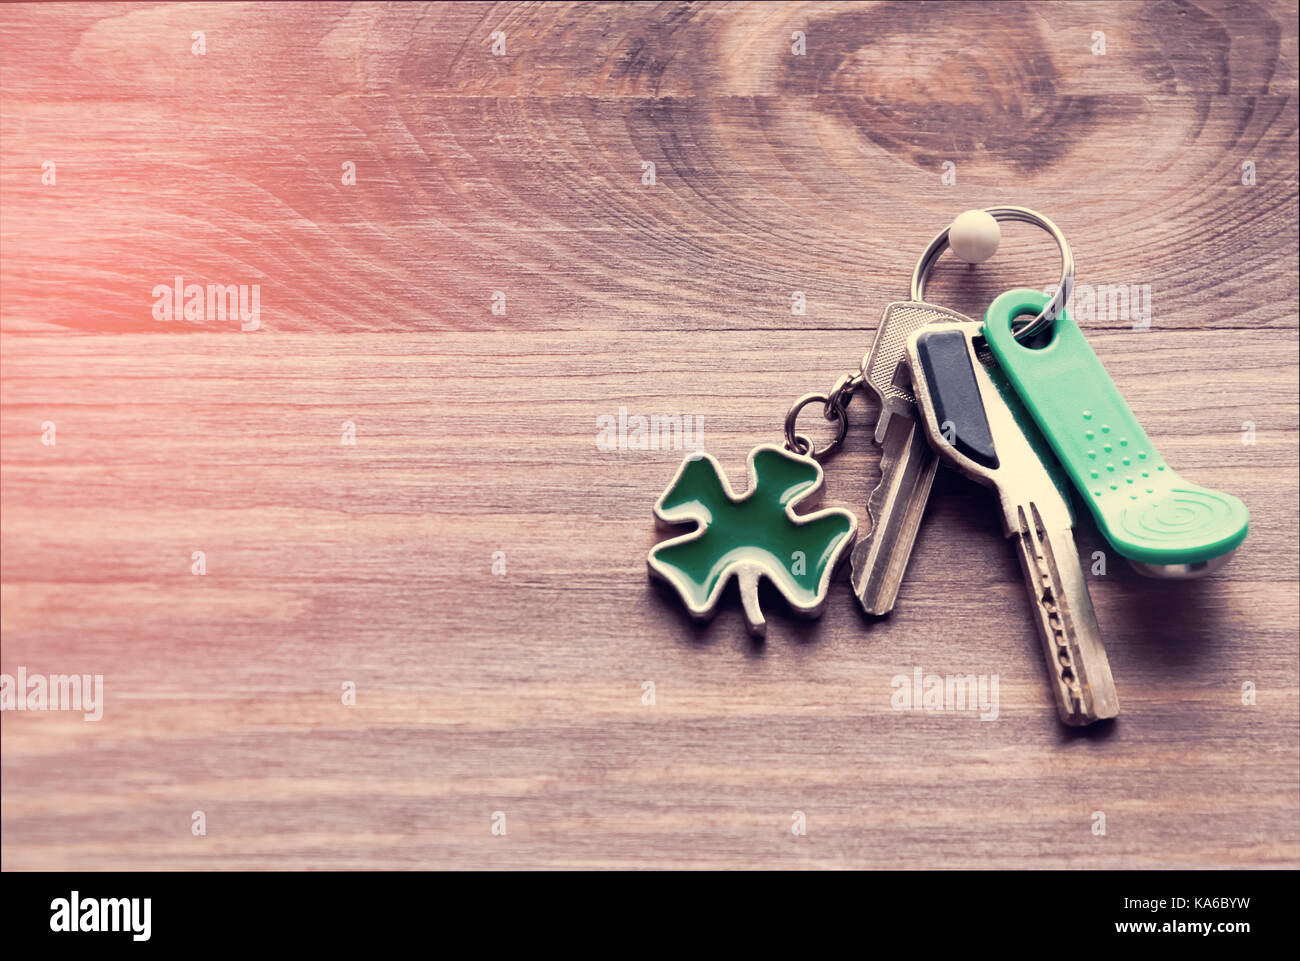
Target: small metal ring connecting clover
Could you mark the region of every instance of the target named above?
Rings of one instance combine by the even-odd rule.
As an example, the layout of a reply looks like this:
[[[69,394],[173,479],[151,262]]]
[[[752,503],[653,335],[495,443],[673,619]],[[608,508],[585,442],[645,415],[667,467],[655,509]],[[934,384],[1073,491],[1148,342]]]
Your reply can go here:
[[[845,409],[851,401],[854,391],[864,383],[864,375],[859,371],[855,373],[846,373],[839,378],[832,389],[825,404],[823,416],[828,420],[844,414]]]
[[[1069,301],[1074,282],[1074,262],[1071,250],[1062,232],[1051,220],[1028,208],[1009,206],[985,208],[985,212],[998,221],[1019,221],[1039,226],[1050,234],[1057,243],[1062,259],[1062,275],[1056,293],[1040,313],[1013,333],[1017,340],[1024,341],[1050,326]],[[916,265],[911,284],[911,300],[924,301],[924,285],[932,268],[948,245],[949,229],[944,229],[928,246]]]
[[[864,382],[860,372],[845,374],[839,378],[829,394],[809,393],[795,401],[787,413],[784,428],[786,440],[785,446],[794,453],[811,457],[819,461],[837,449],[847,435],[848,423],[846,410],[855,390]],[[825,419],[836,422],[836,435],[819,451],[808,436],[797,432],[797,418],[805,406],[821,402]]]

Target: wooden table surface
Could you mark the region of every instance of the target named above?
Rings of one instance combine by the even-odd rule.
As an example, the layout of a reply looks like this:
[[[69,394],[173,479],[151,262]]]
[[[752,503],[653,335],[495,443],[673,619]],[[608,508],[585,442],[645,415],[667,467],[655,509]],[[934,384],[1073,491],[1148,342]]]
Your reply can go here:
[[[1298,582],[1297,34],[1294,1],[1039,4],[64,4],[0,6],[3,672],[103,674],[103,719],[62,711],[3,713],[3,868],[1137,867],[1300,866],[1300,590]],[[741,487],[747,451],[778,439],[787,405],[856,365],[927,241],[963,209],[1009,203],[1041,209],[1071,238],[1081,284],[1149,288],[1150,330],[1109,304],[1082,327],[1165,458],[1192,480],[1238,494],[1252,510],[1251,536],[1225,570],[1200,582],[1146,581],[1115,557],[1088,580],[1120,693],[1122,717],[1099,730],[1071,731],[1057,723],[1014,556],[983,488],[942,471],[895,613],[870,623],[841,578],[820,621],[797,620],[770,594],[767,642],[750,641],[734,591],[710,627],[695,629],[672,595],[646,579],[653,506],[683,452],[597,448],[602,414],[701,416],[706,446]],[[1011,224],[993,261],[971,271],[944,258],[928,297],[974,316],[1008,286],[1049,287],[1059,267],[1048,238]],[[1000,715],[893,710],[891,678],[923,673],[998,675]],[[827,462],[827,502],[862,510],[878,475],[874,401],[857,400],[844,452]],[[154,311],[177,275],[186,283],[259,286],[258,329],[207,313],[159,320]],[[1087,518],[1076,534],[1085,563],[1106,546]]]

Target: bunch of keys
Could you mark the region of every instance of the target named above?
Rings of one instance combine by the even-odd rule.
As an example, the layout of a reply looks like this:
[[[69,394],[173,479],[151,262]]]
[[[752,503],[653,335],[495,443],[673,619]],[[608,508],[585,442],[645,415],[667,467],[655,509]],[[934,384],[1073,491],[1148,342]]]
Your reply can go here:
[[[842,377],[828,394],[806,394],[786,414],[784,446],[762,445],[749,454],[749,490],[737,497],[716,462],[707,454],[689,455],[654,508],[664,525],[694,524],[696,529],[656,545],[648,559],[650,574],[670,583],[696,619],[712,617],[725,584],[735,577],[751,632],[761,635],[766,625],[757,599],[760,578],[772,582],[796,612],[813,617],[824,607],[834,570],[851,547],[852,588],[867,614],[886,615],[895,604],[940,461],[996,492],[1005,535],[1015,543],[1060,719],[1076,727],[1118,715],[1118,698],[1073,535],[1070,487],[1074,486],[1111,546],[1145,576],[1172,578],[1199,577],[1223,565],[1248,534],[1248,511],[1236,497],[1186,482],[1163,461],[1065,309],[1073,286],[1074,260],[1063,235],[1053,222],[1026,207],[998,207],[964,214],[932,241],[916,264],[909,301],[889,304],[859,371]],[[968,263],[982,262],[996,250],[1000,221],[1024,221],[1041,227],[1054,237],[1062,257],[1062,278],[1052,298],[1033,290],[1011,290],[992,302],[982,323],[924,301],[924,282],[941,253],[950,247]],[[881,481],[868,499],[869,529],[854,547],[857,515],[838,507],[800,515],[793,508],[823,485],[821,461],[837,449],[847,433],[847,404],[864,387],[881,401],[874,439],[881,448]],[[835,437],[821,450],[797,430],[797,416],[813,404],[837,427]]]

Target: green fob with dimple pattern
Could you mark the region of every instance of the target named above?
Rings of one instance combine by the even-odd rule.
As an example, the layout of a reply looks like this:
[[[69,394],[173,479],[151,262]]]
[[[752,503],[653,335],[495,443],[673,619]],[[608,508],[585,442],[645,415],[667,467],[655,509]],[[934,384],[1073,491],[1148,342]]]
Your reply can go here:
[[[1064,311],[1054,320],[1047,345],[1033,348],[1015,340],[1013,321],[1040,313],[1050,297],[1033,289],[1016,289],[1000,295],[986,311],[984,336],[990,348],[1094,516],[1101,531],[1118,553],[1134,562],[1152,565],[1195,565],[1225,555],[1240,545],[1247,535],[1249,516],[1246,506],[1234,496],[1186,482],[1160,456],[1076,324]]]

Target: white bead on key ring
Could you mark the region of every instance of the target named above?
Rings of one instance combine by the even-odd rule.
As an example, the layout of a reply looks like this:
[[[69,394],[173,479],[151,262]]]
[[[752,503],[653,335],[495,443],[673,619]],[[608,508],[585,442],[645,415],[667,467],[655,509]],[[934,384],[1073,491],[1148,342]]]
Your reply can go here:
[[[949,228],[948,235],[949,246],[957,257],[969,264],[979,264],[987,260],[996,252],[1001,236],[1001,230],[997,220],[985,210],[974,209],[963,212],[955,219]]]

